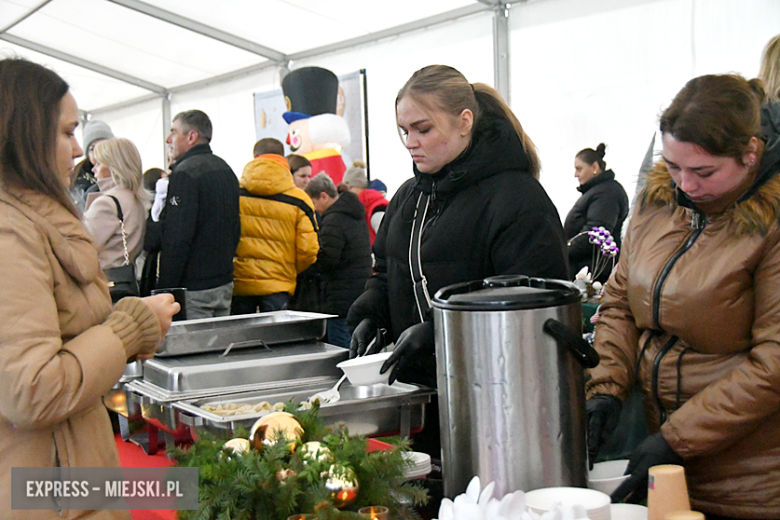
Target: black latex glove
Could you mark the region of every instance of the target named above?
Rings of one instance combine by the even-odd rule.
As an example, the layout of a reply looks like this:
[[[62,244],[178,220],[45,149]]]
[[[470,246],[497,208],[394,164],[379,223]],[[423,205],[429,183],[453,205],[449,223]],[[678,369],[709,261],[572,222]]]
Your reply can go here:
[[[586,411],[588,426],[587,435],[588,433],[588,457],[591,470],[601,447],[609,436],[615,429],[618,423],[622,407],[622,404],[618,398],[610,395],[596,395],[586,401]]]
[[[383,374],[395,364],[389,378],[389,384],[393,384],[397,378],[398,374],[411,359],[423,354],[430,354],[434,352],[434,332],[433,323],[427,321],[412,326],[403,331],[395,343],[395,348],[392,354],[384,363],[380,369],[380,374]]]
[[[631,455],[625,474],[631,474],[631,477],[624,482],[611,494],[612,502],[620,502],[624,500],[630,503],[640,503],[647,497],[648,485],[648,472],[651,467],[664,464],[683,465],[683,460],[669,445],[660,432],[647,437]]]
[[[384,330],[377,327],[373,320],[369,318],[364,318],[355,329],[351,337],[349,357],[351,359],[360,356],[381,351],[385,347],[384,334]],[[369,346],[374,339],[376,339],[374,345],[371,345],[370,352],[366,352]]]

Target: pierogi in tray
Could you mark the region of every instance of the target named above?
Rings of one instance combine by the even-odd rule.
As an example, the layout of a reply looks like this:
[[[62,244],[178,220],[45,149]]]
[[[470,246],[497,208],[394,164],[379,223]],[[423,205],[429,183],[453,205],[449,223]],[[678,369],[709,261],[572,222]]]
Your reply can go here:
[[[259,403],[249,403],[241,404],[237,403],[211,404],[205,404],[201,406],[203,410],[220,415],[228,416],[231,415],[243,415],[256,414],[264,412],[276,411],[283,410],[286,404],[282,402],[278,402],[272,405],[269,401],[263,401]]]

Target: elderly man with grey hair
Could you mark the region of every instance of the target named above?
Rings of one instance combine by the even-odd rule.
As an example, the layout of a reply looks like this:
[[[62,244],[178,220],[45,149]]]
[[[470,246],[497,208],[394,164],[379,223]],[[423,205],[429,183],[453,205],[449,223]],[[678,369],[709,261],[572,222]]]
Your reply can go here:
[[[350,338],[346,323],[346,316],[350,306],[364,290],[365,284],[372,273],[372,264],[368,229],[365,222],[365,209],[356,195],[348,191],[339,194],[331,178],[326,173],[320,173],[311,179],[305,190],[312,200],[316,211],[321,214],[319,242],[320,247],[316,263],[310,268],[311,272],[320,274],[324,280],[324,295],[320,310],[326,313],[337,314],[338,318],[329,319],[327,325],[329,343],[349,349]]]

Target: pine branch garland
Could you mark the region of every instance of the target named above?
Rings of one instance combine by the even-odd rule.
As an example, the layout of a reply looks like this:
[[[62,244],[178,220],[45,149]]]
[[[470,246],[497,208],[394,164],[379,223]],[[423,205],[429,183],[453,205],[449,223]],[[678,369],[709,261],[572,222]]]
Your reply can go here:
[[[303,461],[299,447],[291,452],[289,440],[280,440],[260,452],[255,450],[239,455],[223,448],[224,440],[205,436],[186,449],[175,447],[170,454],[179,466],[199,467],[199,509],[195,511],[179,511],[179,519],[186,520],[282,520],[295,513],[316,513],[319,520],[362,519],[356,512],[361,506],[384,505],[390,508],[392,518],[400,520],[419,518],[411,506],[424,505],[428,500],[427,491],[418,484],[403,479],[404,470],[412,464],[403,454],[410,451],[409,442],[402,439],[395,441],[393,450],[366,453],[367,441],[363,436],[350,437],[346,427],[330,428],[319,418],[317,406],[309,410],[297,410],[297,405],[290,403],[285,410],[295,416],[303,430],[302,443],[318,441],[330,451],[332,459]],[[341,465],[354,470],[359,486],[357,497],[353,503],[341,510],[335,508],[331,493],[324,485],[331,464]],[[238,436],[248,438],[248,431],[237,431]]]

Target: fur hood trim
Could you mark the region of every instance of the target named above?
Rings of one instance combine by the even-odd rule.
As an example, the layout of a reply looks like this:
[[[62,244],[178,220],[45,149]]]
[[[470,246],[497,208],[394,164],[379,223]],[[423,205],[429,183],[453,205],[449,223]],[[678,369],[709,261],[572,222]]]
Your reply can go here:
[[[757,231],[762,234],[766,233],[772,225],[780,219],[780,175],[775,175],[746,200],[739,200],[727,208],[724,213],[730,217],[736,224],[736,230],[739,235],[749,234]],[[653,204],[659,207],[669,207],[670,211],[674,211],[679,205],[677,191],[666,165],[663,161],[658,161],[647,175],[645,188],[642,197],[642,206]]]

